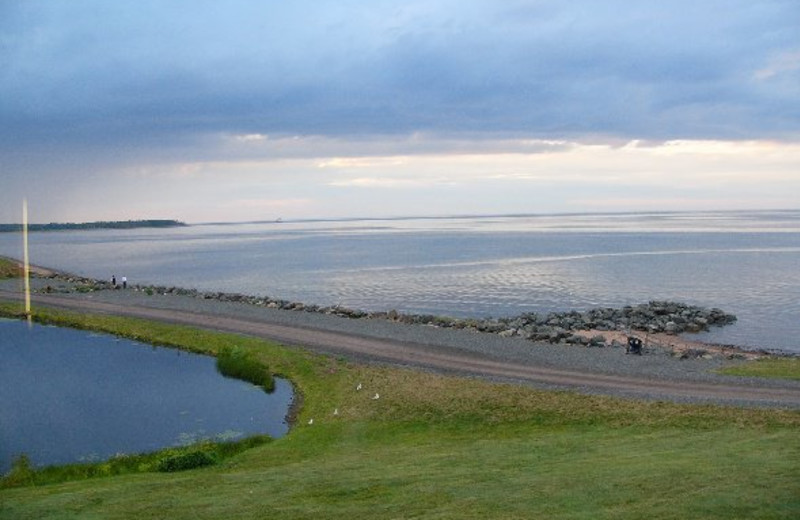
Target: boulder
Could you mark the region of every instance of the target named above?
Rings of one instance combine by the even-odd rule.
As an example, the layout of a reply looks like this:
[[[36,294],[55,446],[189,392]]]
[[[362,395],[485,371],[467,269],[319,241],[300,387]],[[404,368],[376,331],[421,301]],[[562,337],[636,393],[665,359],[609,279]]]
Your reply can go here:
[[[590,343],[588,343],[592,346],[601,347],[605,346],[606,342],[606,340],[605,336],[601,335],[595,335],[590,339]]]

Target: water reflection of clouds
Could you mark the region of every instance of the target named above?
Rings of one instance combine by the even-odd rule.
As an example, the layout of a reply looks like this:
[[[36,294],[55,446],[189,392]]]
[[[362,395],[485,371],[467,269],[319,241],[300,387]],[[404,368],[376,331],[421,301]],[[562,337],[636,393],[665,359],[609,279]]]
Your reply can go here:
[[[461,263],[422,267],[394,268],[390,271],[346,272],[320,281],[320,288],[333,302],[355,307],[462,316],[511,315],[521,312],[541,312],[643,303],[655,299],[668,299],[721,308],[739,315],[739,326],[714,331],[715,340],[724,342],[787,348],[796,347],[776,337],[775,327],[794,331],[796,317],[800,312],[800,274],[796,268],[800,263],[800,248],[764,249],[663,252],[656,254],[587,255],[538,261]]]
[[[286,380],[276,378],[276,391],[271,394],[243,390],[243,382],[222,377],[216,371],[213,358],[187,353],[178,356],[175,350],[151,347],[106,335],[97,335],[75,330],[35,325],[30,329],[22,322],[15,320],[0,324],[0,352],[3,362],[0,366],[0,443],[0,474],[9,468],[12,458],[22,452],[30,454],[35,465],[73,462],[88,457],[107,458],[120,451],[135,453],[154,450],[173,445],[179,438],[196,439],[241,432],[282,436],[289,430],[284,420],[292,398],[292,387]]]

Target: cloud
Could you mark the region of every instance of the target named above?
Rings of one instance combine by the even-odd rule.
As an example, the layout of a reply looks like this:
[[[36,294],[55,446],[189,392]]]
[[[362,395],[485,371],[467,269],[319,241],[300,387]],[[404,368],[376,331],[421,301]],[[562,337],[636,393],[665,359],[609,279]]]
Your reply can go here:
[[[380,177],[361,177],[335,180],[328,183],[329,186],[342,187],[382,188],[417,188],[421,187],[447,183],[451,183],[454,181],[445,181],[441,179],[427,179],[400,177],[392,177],[382,176]]]
[[[336,157],[320,161],[317,165],[318,168],[352,169],[357,168],[373,168],[377,167],[384,168],[391,168],[405,165],[408,161],[407,158],[399,157]]]
[[[235,135],[231,137],[236,141],[247,143],[254,142],[259,142],[268,140],[269,136],[263,134],[255,133],[250,133],[252,134]]]
[[[314,202],[310,199],[303,198],[281,199],[259,198],[244,198],[234,200],[226,204],[230,207],[262,210],[267,212],[282,211],[295,211],[307,207]]]
[[[618,197],[590,197],[569,199],[568,204],[574,207],[582,207],[590,211],[607,212],[618,211],[621,207],[626,211],[651,211],[655,208],[662,208],[667,207],[674,211],[696,211],[700,208],[706,208],[716,210],[730,210],[747,208],[750,201],[742,198],[732,199],[728,197],[687,197],[684,193],[678,198],[671,193],[660,197],[644,197],[640,196]]]
[[[51,207],[69,210],[68,192],[88,204],[85,193],[117,193],[120,186],[154,199],[162,196],[203,188],[202,197],[247,198],[222,188],[238,182],[250,190],[281,189],[281,193],[251,199],[317,199],[324,187],[336,191],[424,187],[441,190],[498,184],[500,190],[543,183],[580,184],[585,177],[621,187],[670,178],[656,159],[672,165],[675,177],[689,179],[701,160],[707,185],[726,178],[751,179],[759,170],[776,183],[785,183],[785,159],[800,136],[800,74],[797,37],[800,21],[796,2],[781,0],[574,1],[538,0],[408,0],[403,2],[346,0],[236,0],[217,2],[6,0],[0,3],[0,168],[4,172],[4,197],[16,197],[28,188],[48,195]],[[145,178],[151,191],[130,185]],[[472,203],[476,195],[458,192]],[[439,202],[421,198],[429,208]]]
[[[2,137],[17,145],[43,142],[109,146],[176,146],[195,135],[227,132],[239,136],[294,135],[351,136],[355,135],[472,132],[573,138],[598,134],[631,138],[715,138],[796,135],[800,125],[790,114],[784,116],[770,107],[775,94],[746,80],[749,74],[765,80],[793,67],[796,46],[797,12],[787,2],[585,2],[422,2],[275,2],[235,1],[222,5],[204,1],[191,4],[148,1],[133,4],[98,2],[4,1],[0,29],[3,33],[0,108],[4,123]]]
[[[756,79],[761,81],[768,80],[777,76],[795,73],[800,70],[800,50],[794,50],[790,51],[782,52],[776,56],[770,58],[766,66],[756,71],[754,75]]]

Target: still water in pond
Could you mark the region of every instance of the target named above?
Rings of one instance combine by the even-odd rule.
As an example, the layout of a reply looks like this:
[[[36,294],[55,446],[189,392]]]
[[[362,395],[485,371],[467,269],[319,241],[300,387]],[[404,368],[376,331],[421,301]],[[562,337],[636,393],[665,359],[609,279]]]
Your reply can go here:
[[[102,460],[120,453],[130,454],[152,451],[205,439],[230,440],[265,433],[273,437],[284,436],[289,429],[285,420],[292,398],[292,387],[286,380],[276,379],[276,389],[271,395],[251,384],[221,376],[216,370],[215,358],[147,345],[110,336],[69,329],[28,324],[15,320],[0,320],[0,474],[8,471],[14,458],[22,453],[28,454],[35,466]]]

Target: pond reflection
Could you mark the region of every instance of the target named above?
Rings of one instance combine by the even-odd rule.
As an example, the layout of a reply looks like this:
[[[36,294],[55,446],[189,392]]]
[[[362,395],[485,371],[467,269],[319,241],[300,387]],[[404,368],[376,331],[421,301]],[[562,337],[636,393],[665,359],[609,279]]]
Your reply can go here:
[[[206,439],[229,440],[265,433],[276,438],[288,433],[286,418],[293,395],[290,382],[276,377],[275,391],[270,394],[251,384],[221,376],[216,370],[214,358],[166,348],[155,347],[107,335],[62,328],[28,324],[15,320],[0,320],[0,474],[8,471],[14,458],[22,453],[27,454],[36,466],[106,459],[120,453],[130,454],[153,451]]]

